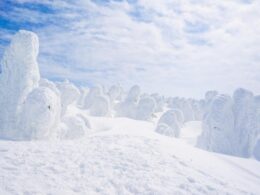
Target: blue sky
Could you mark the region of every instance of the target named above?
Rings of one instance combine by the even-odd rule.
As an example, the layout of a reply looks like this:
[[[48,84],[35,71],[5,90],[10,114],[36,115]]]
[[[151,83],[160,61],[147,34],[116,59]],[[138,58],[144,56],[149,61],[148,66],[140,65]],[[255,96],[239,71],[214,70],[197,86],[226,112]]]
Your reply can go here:
[[[260,2],[256,0],[221,0],[217,1],[199,0],[176,1],[170,0],[65,0],[0,0],[0,56],[2,56],[4,49],[8,44],[13,34],[20,29],[32,30],[38,34],[40,41],[39,65],[42,76],[54,80],[68,79],[80,85],[87,85],[102,84],[108,86],[120,82],[126,89],[137,82],[145,92],[158,92],[165,95],[202,97],[205,91],[212,89],[225,93],[231,93],[235,88],[240,87],[248,88],[258,94],[260,93],[260,11]]]

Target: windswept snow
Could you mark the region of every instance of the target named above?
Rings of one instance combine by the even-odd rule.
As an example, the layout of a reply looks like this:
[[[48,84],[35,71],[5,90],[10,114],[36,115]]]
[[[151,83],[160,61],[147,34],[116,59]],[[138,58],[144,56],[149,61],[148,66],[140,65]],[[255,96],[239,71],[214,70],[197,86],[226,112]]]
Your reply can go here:
[[[1,194],[9,195],[18,192],[22,194],[116,194],[205,194],[259,194],[260,165],[257,161],[219,155],[196,149],[180,140],[160,135],[152,131],[153,123],[139,121],[123,118],[101,118],[93,118],[93,128],[98,130],[103,122],[103,130],[75,141],[47,142],[12,142],[0,141],[0,173],[1,179],[0,186]]]

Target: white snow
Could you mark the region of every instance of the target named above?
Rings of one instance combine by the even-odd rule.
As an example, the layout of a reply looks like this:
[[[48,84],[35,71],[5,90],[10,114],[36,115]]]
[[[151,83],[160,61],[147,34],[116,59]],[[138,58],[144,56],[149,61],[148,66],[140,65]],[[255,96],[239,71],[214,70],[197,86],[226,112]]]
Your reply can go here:
[[[234,138],[234,124],[234,116],[232,108],[233,105],[231,97],[224,95],[217,95],[212,101],[203,119],[203,131],[201,135],[198,140],[198,146],[207,150],[228,154],[233,154],[236,146],[232,145]]]
[[[143,120],[150,120],[152,118],[152,114],[155,112],[156,104],[155,100],[151,97],[147,96],[148,97],[142,97],[138,103],[137,108],[136,115],[136,119]]]
[[[198,140],[198,146],[207,150],[222,153],[239,156],[246,157],[252,157],[253,153],[257,140],[259,133],[259,122],[257,118],[259,117],[257,101],[257,98],[254,97],[253,93],[247,90],[240,88],[235,91],[232,98],[227,95],[215,95],[208,103],[203,119],[203,131],[201,135]]]
[[[18,138],[23,140],[26,139],[42,139],[51,137],[55,136],[55,131],[57,128],[60,121],[61,107],[60,98],[54,91],[49,88],[45,87],[38,87],[31,92],[27,97],[23,105],[22,110],[22,114],[20,118],[19,129],[17,133]]]
[[[164,135],[178,137],[180,133],[180,129],[182,124],[178,121],[178,110],[168,110],[161,116],[158,122],[158,124],[155,131],[160,134],[162,134]]]
[[[260,97],[244,89],[237,89],[232,96],[219,94],[215,91],[206,92],[205,99],[199,100],[175,97],[166,98],[157,94],[143,94],[139,86],[135,84],[126,95],[120,85],[113,85],[108,91],[102,86],[96,86],[89,89],[84,87],[79,87],[68,81],[55,83],[40,77],[37,61],[38,49],[39,45],[37,35],[27,31],[19,31],[12,40],[11,44],[7,49],[1,62],[0,85],[0,195],[31,195],[118,194],[122,195],[169,194],[232,194],[239,195],[247,194],[256,195],[260,194]],[[241,158],[223,154],[228,154],[245,157]]]
[[[94,98],[96,99],[93,101],[91,106],[90,107],[90,114],[93,116],[109,116],[111,113],[110,106],[110,102],[108,98],[109,97],[107,97],[103,95],[100,95]]]
[[[234,102],[234,106],[233,111],[234,109],[235,123],[235,129],[236,133],[234,133],[234,141],[235,141],[234,145],[237,145],[236,149],[235,154],[241,156],[248,157],[251,155],[255,142],[258,133],[257,126],[257,119],[256,106],[254,101],[254,97],[253,93],[247,90],[240,88],[235,91],[233,95]]]
[[[5,195],[14,194],[66,194],[70,195],[77,194],[182,194],[252,194],[259,195],[260,163],[251,159],[245,159],[216,154],[194,148],[188,145],[184,141],[160,135],[152,131],[154,124],[150,122],[138,121],[125,118],[108,118],[100,117],[91,119],[96,132],[75,141],[45,142],[12,142],[0,141],[0,192]]]
[[[15,138],[19,129],[17,129],[17,121],[16,119],[20,117],[21,113],[21,107],[27,96],[34,88],[38,86],[38,82],[40,78],[38,66],[37,61],[39,46],[38,39],[37,35],[31,32],[20,30],[12,39],[11,44],[7,48],[1,61],[1,70],[2,70],[0,78],[0,106],[1,110],[0,115],[0,137],[7,138]]]
[[[62,110],[61,114],[64,115],[66,112],[69,105],[74,103],[78,100],[80,96],[80,92],[78,88],[73,84],[67,80],[63,81],[65,82],[61,82],[57,83],[57,86],[60,91],[61,97],[61,102]]]

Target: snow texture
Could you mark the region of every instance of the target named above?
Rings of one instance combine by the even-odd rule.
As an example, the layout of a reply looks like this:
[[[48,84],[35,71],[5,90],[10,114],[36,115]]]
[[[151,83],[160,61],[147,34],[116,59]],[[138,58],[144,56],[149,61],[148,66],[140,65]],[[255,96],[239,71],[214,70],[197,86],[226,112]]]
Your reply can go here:
[[[160,134],[161,134],[174,137],[178,137],[180,133],[180,127],[181,125],[178,120],[177,115],[178,115],[178,111],[176,110],[168,110],[162,115],[158,122],[158,123],[157,127],[155,131]]]
[[[62,138],[60,139],[75,139],[83,137],[85,135],[88,128],[89,124],[88,120],[83,118],[80,116],[65,116],[63,119],[63,124],[60,137]]]
[[[203,130],[202,134],[198,140],[198,146],[207,150],[217,152],[239,156],[244,157],[249,157],[253,155],[254,148],[257,148],[257,137],[259,134],[259,120],[257,120],[258,114],[258,105],[257,107],[258,98],[254,97],[253,93],[247,90],[240,88],[235,91],[233,95],[233,99],[228,96],[224,95],[218,95],[211,99],[204,116],[203,121]]]
[[[77,102],[80,96],[80,92],[78,88],[73,84],[67,80],[66,81],[57,83],[57,86],[60,91],[61,97],[61,102],[62,110],[61,112],[62,116],[66,113],[67,109],[67,108],[69,105]]]
[[[100,96],[104,95],[103,89],[102,86],[98,86],[100,85],[96,86],[91,88],[90,89],[84,101],[84,107],[82,108],[86,109],[89,109],[94,102],[97,97]]]
[[[198,146],[207,150],[217,152],[228,154],[234,154],[235,146],[233,145],[234,129],[234,116],[232,108],[233,104],[231,97],[226,95],[216,95],[211,102],[208,111],[205,115],[203,119],[203,131],[201,135],[198,140]]]
[[[260,136],[259,136],[254,146],[253,153],[253,155],[255,158],[256,159],[259,161],[260,161]]]
[[[54,91],[49,88],[45,87],[38,87],[31,92],[27,97],[23,105],[22,110],[22,114],[20,118],[19,131],[16,133],[19,138],[23,140],[28,139],[28,140],[39,139],[44,139],[56,136],[55,135],[55,131],[57,128],[60,121],[61,107],[60,98]]]
[[[151,95],[154,99],[156,102],[155,112],[162,112],[165,106],[165,101],[164,97],[160,96],[160,95],[156,93]]]
[[[100,116],[98,117],[105,116],[109,116],[111,113],[110,106],[110,102],[108,98],[104,95],[100,95],[96,97],[95,98],[93,101],[91,106],[90,107],[90,115],[95,116]]]
[[[142,94],[139,85],[133,86],[126,95],[120,85],[114,85],[107,91],[101,86],[79,89],[73,84],[68,81],[55,83],[40,77],[37,61],[39,46],[37,35],[31,32],[21,30],[14,36],[1,61],[0,88],[0,194],[6,195],[21,194],[27,195],[42,194],[179,194],[260,194],[259,182],[260,178],[260,106],[260,97],[245,89],[237,89],[232,97],[213,91],[206,92],[204,100],[199,100],[175,97],[164,98],[158,94]],[[251,158],[245,159],[204,151],[194,147],[195,143],[199,147],[209,151]],[[44,140],[39,142],[27,140]],[[19,142],[10,140],[24,140]]]
[[[138,103],[140,99],[140,97],[141,91],[139,86],[138,85],[134,85],[129,91],[127,96],[123,102],[122,101],[118,107],[117,114],[117,116],[124,117],[128,117],[134,119],[136,118],[136,115]]]
[[[145,97],[141,98],[137,106],[136,117],[136,119],[141,120],[150,120],[152,118],[152,114],[155,112],[156,104],[155,100],[151,97],[147,96],[149,97]]]
[[[256,108],[253,93],[247,90],[240,88],[235,91],[233,95],[234,103],[234,109],[233,107],[234,112],[235,122],[234,145],[238,147],[236,147],[235,155],[246,157],[249,157],[251,154],[254,146],[258,131],[257,129]]]
[[[211,153],[192,147],[177,139],[159,135],[150,130],[154,127],[150,122],[132,120],[124,118],[101,118],[92,119],[94,129],[103,122],[106,126],[106,131],[100,132],[75,140],[65,140],[58,142],[12,142],[0,141],[0,171],[1,175],[0,194],[7,195],[24,194],[28,195],[41,194],[83,195],[88,194],[120,194],[137,195],[160,194],[177,194],[181,195],[194,194],[198,195],[219,194],[228,194],[243,195],[247,194],[258,195],[260,191],[259,187],[260,169],[259,162],[251,159],[243,159]]]
[[[123,90],[121,86],[119,85],[114,85],[112,86],[111,86],[108,92],[108,95],[112,104],[113,103],[116,101],[120,101],[122,98]]]
[[[39,48],[39,44],[37,35],[31,32],[21,30],[14,35],[9,46],[5,51],[3,58],[1,62],[0,87],[0,106],[1,110],[0,115],[0,137],[10,139],[15,139],[20,128],[17,123],[20,116],[26,114],[21,112],[22,106],[27,96],[33,89],[37,87],[40,77],[37,61],[38,52]]]

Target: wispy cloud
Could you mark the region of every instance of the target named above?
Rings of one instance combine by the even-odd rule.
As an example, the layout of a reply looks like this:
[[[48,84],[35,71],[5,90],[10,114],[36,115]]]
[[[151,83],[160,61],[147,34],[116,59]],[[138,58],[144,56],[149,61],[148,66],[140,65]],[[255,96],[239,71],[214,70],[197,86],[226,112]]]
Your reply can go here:
[[[126,87],[136,83],[140,84],[144,91],[150,92],[157,91],[167,95],[202,96],[207,89],[216,89],[222,92],[229,92],[239,86],[248,88],[260,94],[260,35],[260,1],[244,0],[219,1],[193,0],[186,1],[154,0],[131,0],[125,1],[113,0],[87,0],[71,1],[67,0],[43,1],[22,0],[10,1],[4,0],[0,5],[0,54],[3,46],[7,44],[11,34],[21,28],[32,30],[39,34],[41,43],[39,60],[42,75],[47,78],[56,79],[68,78],[80,84],[90,84],[94,83],[111,84],[120,82]]]

